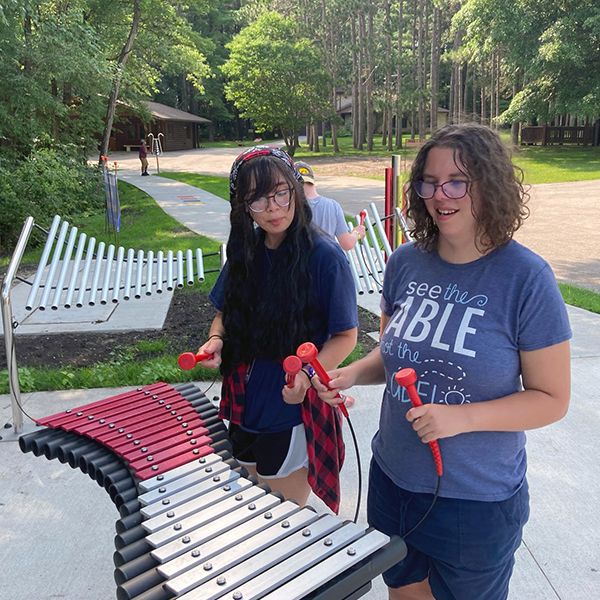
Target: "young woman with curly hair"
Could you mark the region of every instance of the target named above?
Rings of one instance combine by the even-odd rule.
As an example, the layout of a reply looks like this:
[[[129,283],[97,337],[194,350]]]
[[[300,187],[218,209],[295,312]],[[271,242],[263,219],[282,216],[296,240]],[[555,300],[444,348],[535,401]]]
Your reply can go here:
[[[336,243],[312,226],[310,209],[305,198],[300,176],[291,158],[284,151],[260,145],[243,152],[233,164],[230,177],[231,229],[227,245],[227,261],[209,297],[218,311],[210,329],[209,338],[200,350],[215,354],[202,365],[222,368],[223,382],[220,415],[230,422],[230,436],[235,457],[253,474],[286,497],[304,504],[311,489],[335,511],[339,504],[339,470],[343,461],[343,447],[339,410],[319,400],[311,386],[311,373],[305,370],[297,375],[293,387],[286,387],[282,361],[303,342],[312,341],[319,350],[319,360],[328,368],[334,368],[348,356],[356,344],[358,322],[355,289],[346,257]],[[330,448],[328,456],[322,455],[325,447]],[[325,437],[334,444],[322,443]]]
[[[411,169],[407,206],[415,242],[401,245],[389,258],[382,288],[381,346],[359,362],[331,371],[333,393],[314,382],[322,399],[334,404],[334,392],[351,386],[386,382],[378,431],[373,440],[368,505],[369,524],[389,534],[406,535],[407,557],[384,574],[391,600],[421,599],[454,600],[470,599],[505,600],[515,556],[529,512],[524,431],[551,424],[566,415],[570,397],[570,328],[566,310],[553,274],[545,260],[512,239],[527,213],[521,177],[497,134],[482,125],[451,125],[438,130],[422,147]],[[406,391],[395,382],[394,373],[409,366],[418,374],[417,390],[423,405],[413,408]],[[438,479],[427,443],[438,439],[444,466],[443,476]],[[417,525],[431,507],[431,513]]]

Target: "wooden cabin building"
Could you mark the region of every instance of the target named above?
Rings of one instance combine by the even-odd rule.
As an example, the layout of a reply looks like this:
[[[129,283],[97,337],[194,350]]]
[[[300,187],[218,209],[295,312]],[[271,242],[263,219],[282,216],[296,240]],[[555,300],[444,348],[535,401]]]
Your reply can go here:
[[[162,151],[186,150],[199,147],[201,127],[210,124],[210,120],[160,103],[149,101],[143,101],[150,115],[149,119],[145,120],[123,105],[118,108],[112,135],[110,140],[109,149],[113,151],[130,151],[139,149],[141,138],[147,139],[148,134],[153,134],[156,139],[161,133]]]

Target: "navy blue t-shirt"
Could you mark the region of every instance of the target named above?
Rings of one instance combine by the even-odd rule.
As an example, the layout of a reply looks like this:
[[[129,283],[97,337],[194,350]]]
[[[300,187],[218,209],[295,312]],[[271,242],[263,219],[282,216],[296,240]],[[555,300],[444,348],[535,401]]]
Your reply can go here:
[[[322,235],[315,235],[309,263],[312,285],[308,315],[312,315],[309,330],[315,332],[312,342],[319,348],[334,334],[357,327],[358,319],[355,287],[347,260],[343,252],[335,242]],[[283,400],[281,391],[285,383],[285,375],[281,362],[256,358],[250,366],[247,382],[243,428],[255,432],[278,432],[294,427],[302,422],[300,405],[287,405]],[[226,263],[208,298],[219,311],[223,311],[225,282],[228,272]],[[268,267],[278,250],[270,250],[265,247],[265,252],[258,254],[261,276],[266,281]]]

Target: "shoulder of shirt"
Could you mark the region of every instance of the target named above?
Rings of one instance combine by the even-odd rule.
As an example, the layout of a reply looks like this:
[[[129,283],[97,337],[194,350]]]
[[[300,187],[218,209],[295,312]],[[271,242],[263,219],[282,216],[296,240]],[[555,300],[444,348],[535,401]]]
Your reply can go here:
[[[336,202],[334,199],[327,197],[324,196],[319,194],[314,200],[321,200],[327,202]]]
[[[392,253],[389,260],[392,261],[401,260],[409,257],[414,255],[420,252],[426,253],[426,251],[420,250],[417,247],[414,242],[405,242],[397,247]]]
[[[549,263],[541,256],[525,246],[514,240],[510,240],[506,245],[499,249],[497,256],[499,260],[507,261],[514,265],[516,260],[521,267],[525,267],[532,271],[537,272],[545,268],[549,268]]]
[[[335,240],[329,236],[314,230],[313,235],[313,246],[311,254],[314,259],[320,260],[326,257],[336,256],[345,260],[347,260],[343,250]]]

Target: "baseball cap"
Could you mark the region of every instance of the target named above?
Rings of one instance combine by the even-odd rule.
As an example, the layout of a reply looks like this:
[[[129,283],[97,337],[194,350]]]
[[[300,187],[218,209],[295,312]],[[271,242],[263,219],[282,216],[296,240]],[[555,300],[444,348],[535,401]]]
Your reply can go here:
[[[298,160],[295,164],[298,171],[302,177],[303,181],[310,184],[315,184],[315,178],[314,173],[311,167],[306,163]]]

